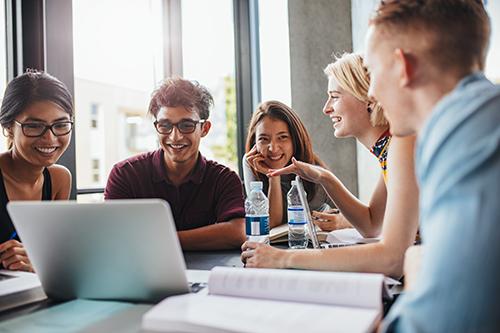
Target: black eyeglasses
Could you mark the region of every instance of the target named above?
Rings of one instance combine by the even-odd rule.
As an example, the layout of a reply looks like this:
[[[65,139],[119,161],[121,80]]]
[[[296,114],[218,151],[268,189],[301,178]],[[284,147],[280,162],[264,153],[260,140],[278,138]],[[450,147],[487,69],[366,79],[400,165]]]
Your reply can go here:
[[[189,134],[194,132],[196,128],[197,124],[201,124],[206,123],[207,119],[193,120],[186,119],[174,124],[168,121],[154,121],[154,125],[158,133],[163,134],[170,134],[173,130],[174,126],[183,134]]]
[[[73,125],[73,121],[64,121],[56,122],[50,125],[45,125],[44,123],[30,122],[22,123],[14,119],[14,123],[20,126],[24,135],[28,137],[39,137],[44,135],[49,128],[55,136],[63,136],[68,134],[72,131]]]

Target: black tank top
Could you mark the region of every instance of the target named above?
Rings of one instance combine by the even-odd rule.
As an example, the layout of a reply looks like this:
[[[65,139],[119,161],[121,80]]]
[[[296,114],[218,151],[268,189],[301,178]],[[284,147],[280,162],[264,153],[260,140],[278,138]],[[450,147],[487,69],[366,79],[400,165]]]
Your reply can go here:
[[[12,238],[13,239],[19,240],[18,234],[13,238],[11,237],[14,235],[15,229],[10,217],[7,211],[6,206],[9,200],[7,194],[5,187],[1,170],[0,171],[0,244]],[[43,172],[44,180],[42,187],[42,200],[52,200],[52,192],[51,179],[50,174],[47,168],[44,168]]]

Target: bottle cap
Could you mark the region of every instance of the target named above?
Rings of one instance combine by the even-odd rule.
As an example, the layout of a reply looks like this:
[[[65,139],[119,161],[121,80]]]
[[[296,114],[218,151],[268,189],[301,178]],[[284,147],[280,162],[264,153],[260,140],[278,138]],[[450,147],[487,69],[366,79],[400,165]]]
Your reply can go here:
[[[253,190],[262,190],[263,188],[263,182],[261,181],[254,181],[250,182],[250,189]]]

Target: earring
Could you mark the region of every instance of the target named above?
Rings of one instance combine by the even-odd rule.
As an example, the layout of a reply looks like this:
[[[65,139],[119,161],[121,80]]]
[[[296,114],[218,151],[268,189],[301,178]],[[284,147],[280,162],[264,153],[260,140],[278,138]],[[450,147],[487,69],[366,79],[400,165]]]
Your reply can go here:
[[[372,112],[372,108],[369,106],[367,106],[367,112],[370,113]]]

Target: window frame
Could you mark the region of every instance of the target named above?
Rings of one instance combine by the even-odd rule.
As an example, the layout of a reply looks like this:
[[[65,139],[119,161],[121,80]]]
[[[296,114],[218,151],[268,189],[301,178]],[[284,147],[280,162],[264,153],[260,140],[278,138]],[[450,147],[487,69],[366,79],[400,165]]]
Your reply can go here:
[[[57,77],[66,84],[70,92],[74,97],[73,34],[72,0],[30,1],[6,0],[7,79],[9,81],[21,74],[28,68],[44,70]],[[241,159],[245,151],[245,142],[248,124],[261,95],[260,88],[259,39],[258,28],[258,0],[233,0],[236,90],[237,116],[237,147],[239,171],[242,175]],[[173,75],[182,75],[182,42],[181,19],[181,0],[163,0],[163,11],[166,18],[163,28],[165,37],[164,46],[165,77]],[[68,148],[58,163],[68,168],[73,175],[70,199],[76,199],[77,195],[86,194],[103,193],[105,188],[78,188],[76,173],[76,132],[73,128],[72,139]]]

